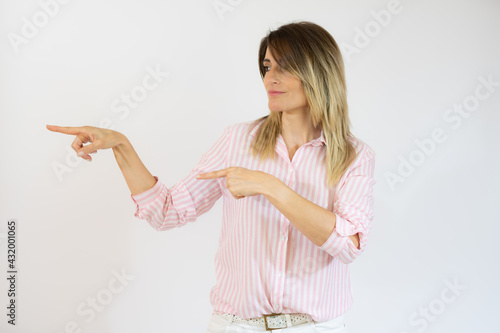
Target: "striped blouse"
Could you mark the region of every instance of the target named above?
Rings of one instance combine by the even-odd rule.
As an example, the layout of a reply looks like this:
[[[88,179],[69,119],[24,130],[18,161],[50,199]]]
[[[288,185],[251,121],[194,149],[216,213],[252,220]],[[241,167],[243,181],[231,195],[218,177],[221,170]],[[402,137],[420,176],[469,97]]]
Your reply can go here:
[[[287,148],[282,136],[278,137],[275,150],[276,158],[261,162],[249,152],[250,143],[260,125],[255,126],[249,121],[227,126],[217,141],[213,144],[187,176],[169,189],[155,176],[157,182],[151,189],[131,197],[137,208],[135,216],[148,222],[150,226],[159,231],[180,227],[194,221],[210,209],[219,198],[223,196],[223,216],[218,248],[215,258],[216,283],[211,290],[209,298],[215,312],[232,313],[247,319],[273,313],[307,313],[316,321],[330,320],[346,312],[352,306],[352,295],[348,265],[365,250],[373,218],[374,152],[367,144],[356,138],[351,139],[358,153],[357,157],[335,187],[328,187],[326,181],[326,142],[322,131],[321,136],[301,146],[290,160]],[[276,208],[262,195],[235,199],[225,186],[225,178],[199,180],[195,177],[201,173],[223,169],[232,166],[238,166],[272,174],[303,197],[336,214],[336,226],[326,242],[320,248],[307,238]],[[348,236],[359,233],[360,245],[359,250]]]

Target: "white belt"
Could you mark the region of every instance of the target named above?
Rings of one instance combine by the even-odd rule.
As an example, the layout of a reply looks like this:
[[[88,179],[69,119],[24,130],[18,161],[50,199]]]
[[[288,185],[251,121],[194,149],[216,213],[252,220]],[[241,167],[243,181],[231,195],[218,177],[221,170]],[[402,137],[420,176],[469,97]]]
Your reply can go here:
[[[313,321],[311,316],[306,314],[273,314],[265,315],[262,317],[247,319],[242,318],[233,314],[225,313],[213,312],[224,317],[231,323],[234,322],[263,327],[265,327],[267,332],[276,329],[285,328],[305,323],[312,323]]]

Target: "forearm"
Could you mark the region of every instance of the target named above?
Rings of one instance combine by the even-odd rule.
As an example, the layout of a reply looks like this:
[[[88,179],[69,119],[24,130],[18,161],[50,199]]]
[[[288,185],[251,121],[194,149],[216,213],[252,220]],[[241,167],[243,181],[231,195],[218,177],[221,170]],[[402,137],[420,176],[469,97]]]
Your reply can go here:
[[[332,212],[304,198],[283,183],[278,178],[271,182],[267,182],[262,194],[293,224],[296,228],[316,245],[320,246],[324,244],[334,230],[336,223],[336,215]],[[356,235],[349,236],[356,247],[359,247],[359,237],[357,233]]]
[[[151,188],[156,184],[156,180],[144,165],[129,141],[124,135],[120,133],[119,140],[120,144],[112,148],[116,160],[129,188],[132,196],[133,195],[139,194]]]

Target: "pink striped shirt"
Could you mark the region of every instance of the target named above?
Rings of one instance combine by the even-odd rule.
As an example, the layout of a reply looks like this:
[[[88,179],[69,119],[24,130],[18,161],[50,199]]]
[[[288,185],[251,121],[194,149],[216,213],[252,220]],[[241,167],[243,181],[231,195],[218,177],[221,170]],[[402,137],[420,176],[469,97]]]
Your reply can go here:
[[[146,220],[154,229],[161,231],[179,227],[195,220],[210,209],[219,198],[223,196],[223,215],[219,245],[215,259],[216,283],[210,291],[210,301],[215,311],[235,314],[246,319],[273,313],[307,313],[316,321],[330,320],[346,312],[353,305],[348,264],[360,255],[366,247],[373,217],[374,151],[365,143],[357,138],[352,141],[358,153],[356,160],[344,174],[336,188],[327,187],[325,165],[326,143],[323,135],[301,146],[290,161],[288,151],[282,136],[278,137],[276,148],[277,159],[260,162],[249,151],[250,143],[260,124],[251,129],[252,122],[243,122],[226,127],[222,135],[202,157],[198,164],[186,177],[168,189],[159,179],[151,189],[131,197],[137,206],[136,217]],[[198,180],[196,174],[223,169],[232,166],[239,166],[272,174],[303,197],[336,214],[336,226],[326,242],[320,247],[309,240],[276,208],[262,195],[235,199],[225,187],[225,178]],[[356,248],[349,236],[358,233],[360,238],[360,249]]]

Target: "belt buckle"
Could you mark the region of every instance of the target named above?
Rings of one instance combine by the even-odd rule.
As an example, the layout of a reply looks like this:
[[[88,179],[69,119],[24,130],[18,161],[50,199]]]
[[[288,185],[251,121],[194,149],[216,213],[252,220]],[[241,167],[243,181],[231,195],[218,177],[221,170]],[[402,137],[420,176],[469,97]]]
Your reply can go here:
[[[286,328],[287,326],[286,321],[285,322],[285,326],[272,328],[268,327],[268,325],[267,318],[269,317],[284,316],[284,314],[280,313],[274,313],[270,314],[264,314],[263,316],[264,318],[266,331],[276,330],[277,329]],[[286,320],[286,318],[284,319]]]

